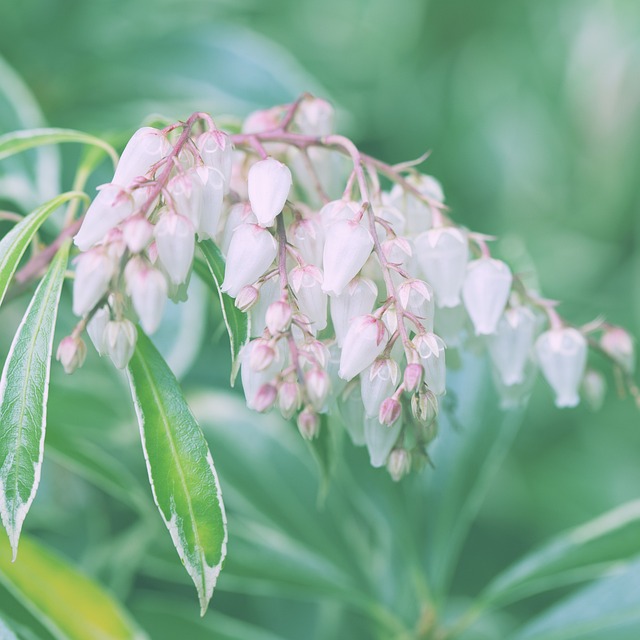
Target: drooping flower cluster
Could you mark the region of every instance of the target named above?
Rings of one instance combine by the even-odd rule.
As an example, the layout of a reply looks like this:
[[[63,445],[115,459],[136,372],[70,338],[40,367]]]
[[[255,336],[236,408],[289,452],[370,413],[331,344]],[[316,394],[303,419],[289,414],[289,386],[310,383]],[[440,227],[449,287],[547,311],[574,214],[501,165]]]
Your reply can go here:
[[[395,479],[428,460],[427,446],[436,435],[439,400],[446,391],[446,350],[471,341],[487,348],[505,406],[521,401],[529,390],[538,367],[555,392],[558,407],[576,406],[582,381],[592,397],[599,386],[592,371],[585,376],[589,333],[603,332],[598,348],[630,376],[634,361],[633,344],[625,331],[602,323],[581,330],[564,324],[551,303],[530,292],[504,262],[491,256],[485,237],[454,224],[447,214],[441,185],[433,178],[418,172],[412,163],[393,167],[360,152],[350,140],[333,133],[333,110],[327,102],[306,95],[296,103],[250,114],[238,135],[224,135],[204,114],[196,114],[186,123],[163,130],[139,129],[126,147],[111,184],[104,186],[90,207],[75,241],[82,253],[77,259],[73,310],[83,318],[75,333],[60,344],[59,358],[68,371],[80,365],[84,355],[79,336],[85,325],[99,353],[108,353],[118,368],[126,367],[135,343],[135,318],[148,334],[158,327],[166,299],[182,297],[191,272],[196,238],[214,238],[227,258],[222,290],[234,298],[237,308],[250,314],[252,338],[241,352],[241,376],[248,407],[262,412],[275,407],[287,418],[294,418],[303,437],[314,438],[321,429],[321,414],[337,412],[355,444],[366,444],[374,467],[386,464]],[[381,175],[392,183],[388,190],[381,187]]]

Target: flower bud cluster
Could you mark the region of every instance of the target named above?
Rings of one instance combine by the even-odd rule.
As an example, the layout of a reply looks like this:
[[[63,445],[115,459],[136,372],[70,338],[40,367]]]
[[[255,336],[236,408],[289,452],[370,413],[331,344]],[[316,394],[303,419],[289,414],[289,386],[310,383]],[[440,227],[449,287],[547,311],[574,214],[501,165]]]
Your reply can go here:
[[[139,129],[128,142],[117,166],[111,183],[102,186],[87,211],[74,241],[81,253],[75,260],[75,276],[73,294],[73,312],[82,318],[76,334],[85,326],[98,353],[108,355],[117,368],[125,368],[134,351],[137,333],[136,321],[148,335],[156,331],[162,319],[167,299],[181,297],[191,275],[196,240],[217,235],[225,195],[229,190],[232,155],[232,144],[227,135],[216,129],[208,116],[196,114],[187,123],[162,130],[146,127]],[[81,365],[84,357],[72,357],[70,337],[61,344],[59,357],[68,373]]]
[[[322,413],[338,414],[354,443],[367,446],[372,466],[385,466],[395,480],[429,461],[427,448],[436,435],[440,399],[446,392],[446,350],[468,347],[487,349],[504,407],[519,403],[527,396],[538,368],[553,389],[558,407],[576,406],[581,386],[595,400],[603,387],[592,373],[585,379],[589,332],[602,331],[598,348],[628,376],[634,371],[634,344],[624,330],[607,325],[578,329],[567,325],[556,313],[553,302],[541,299],[488,250],[487,238],[455,224],[446,213],[443,190],[437,180],[416,170],[412,164],[392,166],[362,154],[349,139],[333,134],[333,110],[327,102],[306,95],[296,103],[250,114],[238,134],[226,136],[202,113],[191,118],[176,141],[171,127],[162,131],[146,128],[137,132],[126,147],[112,183],[100,189],[75,240],[83,253],[77,258],[74,305],[99,353],[107,353],[118,367],[125,367],[136,339],[135,319],[148,334],[157,329],[167,297],[174,297],[189,281],[196,238],[213,238],[227,258],[222,288],[250,318],[251,339],[241,352],[241,377],[248,407],[263,412],[276,408],[285,418],[295,420],[302,436],[311,440],[320,433]],[[59,358],[68,371],[81,364],[85,352],[69,337],[60,345]],[[391,180],[391,189],[382,190],[380,176]],[[208,126],[197,135],[192,130],[199,121]]]

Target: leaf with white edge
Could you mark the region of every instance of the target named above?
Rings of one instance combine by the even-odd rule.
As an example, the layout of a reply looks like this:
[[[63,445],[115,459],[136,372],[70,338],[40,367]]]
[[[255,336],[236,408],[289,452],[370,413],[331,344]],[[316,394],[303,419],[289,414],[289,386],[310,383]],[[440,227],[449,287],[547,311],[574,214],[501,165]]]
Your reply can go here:
[[[527,555],[494,579],[480,599],[484,606],[506,603],[579,580],[592,579],[601,575],[615,563],[640,554],[640,499],[622,505],[580,526],[561,534],[542,547]]]
[[[54,258],[47,273],[38,286],[14,338],[4,366],[0,383],[0,478],[0,517],[9,537],[15,560],[22,525],[37,491],[42,465],[46,420],[46,410],[55,324],[61,291],[68,259],[70,242],[66,241]]]
[[[218,247],[210,239],[199,243],[200,248],[216,291],[219,297],[223,316],[229,337],[232,359],[231,383],[232,387],[240,367],[239,355],[242,348],[249,340],[250,334],[249,316],[235,307],[234,300],[229,296],[221,291],[221,285],[224,279],[225,264],[224,259]]]
[[[51,214],[62,205],[75,198],[87,198],[85,193],[72,191],[57,196],[36,209],[17,224],[0,241],[0,304],[1,304],[21,258],[38,229]]]
[[[640,560],[619,568],[614,574],[606,577],[568,597],[531,620],[517,633],[512,636],[513,640],[631,640],[640,637],[640,599],[637,595],[640,591]]]
[[[0,637],[4,640],[18,640],[18,638],[12,629],[10,629],[6,622],[5,622],[0,615]]]
[[[110,156],[115,166],[118,161],[118,155],[111,145],[99,138],[83,132],[69,129],[47,128],[39,128],[13,132],[0,136],[0,160],[4,159],[13,155],[39,146],[63,143],[77,143],[95,146],[100,148]]]
[[[198,592],[201,614],[204,615],[211,597],[226,553],[227,539],[226,517],[219,484],[210,451],[203,434],[188,406],[175,377],[149,338],[140,331],[136,349],[128,368],[128,375],[141,433],[141,438],[150,482],[155,502],[168,529],[175,547]]]
[[[146,636],[121,607],[101,586],[81,573],[68,562],[25,535],[22,541],[20,559],[14,563],[10,562],[6,542],[0,540],[0,580],[7,588],[57,640],[85,640],[89,638],[104,640],[144,640]]]

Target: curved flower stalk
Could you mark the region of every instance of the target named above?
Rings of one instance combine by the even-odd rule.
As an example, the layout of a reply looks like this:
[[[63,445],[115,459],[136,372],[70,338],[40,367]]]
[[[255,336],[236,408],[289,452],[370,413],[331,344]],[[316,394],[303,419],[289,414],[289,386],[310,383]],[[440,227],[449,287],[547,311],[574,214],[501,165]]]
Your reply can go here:
[[[518,275],[490,252],[486,237],[459,226],[449,217],[441,184],[414,168],[423,160],[392,166],[362,153],[350,139],[333,133],[333,110],[327,102],[305,95],[294,103],[250,114],[238,135],[220,132],[207,114],[195,114],[185,122],[159,130],[146,127],[136,132],[126,147],[111,184],[103,186],[89,208],[74,241],[82,253],[76,260],[74,311],[83,318],[58,354],[67,372],[82,364],[85,349],[80,336],[85,327],[99,354],[108,354],[118,367],[126,366],[136,339],[135,320],[150,334],[159,326],[166,298],[183,295],[193,267],[194,246],[199,239],[214,238],[227,258],[222,290],[234,298],[237,308],[251,315],[253,337],[241,354],[242,381],[249,407],[258,411],[276,410],[296,421],[303,438],[317,437],[323,413],[339,412],[355,444],[366,444],[374,466],[386,465],[394,480],[428,462],[427,447],[436,435],[439,400],[446,392],[446,350],[472,342],[487,349],[505,406],[522,401],[537,366],[553,388],[558,406],[577,405],[589,346],[610,360],[624,385],[640,402],[640,393],[632,379],[635,357],[633,341],[624,330],[599,321],[582,328],[571,326],[556,313],[554,303],[527,289]],[[594,395],[593,373],[584,385]],[[381,188],[382,176],[392,183],[388,191]]]

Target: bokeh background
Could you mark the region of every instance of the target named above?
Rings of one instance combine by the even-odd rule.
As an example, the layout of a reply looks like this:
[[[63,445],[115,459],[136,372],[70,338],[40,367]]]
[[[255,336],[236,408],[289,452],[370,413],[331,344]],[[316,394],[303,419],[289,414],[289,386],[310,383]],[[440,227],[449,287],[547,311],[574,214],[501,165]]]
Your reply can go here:
[[[178,118],[193,110],[242,115],[310,91],[335,102],[340,128],[369,153],[395,163],[433,151],[423,170],[440,178],[455,219],[476,230],[502,237],[497,251],[526,272],[536,271],[544,295],[562,300],[561,313],[579,324],[600,315],[639,334],[640,78],[640,3],[622,0],[207,0],[103,0],[28,0],[0,4],[0,54],[31,90],[40,107],[20,122],[5,117],[0,132],[41,122],[103,134],[135,129],[152,112]],[[489,578],[523,552],[551,535],[640,495],[640,416],[630,399],[619,399],[613,378],[608,376],[609,392],[603,408],[595,413],[583,404],[575,410],[556,410],[547,386],[538,381],[519,432],[468,538],[454,580],[454,592],[461,597],[473,595]],[[99,492],[74,485],[78,492],[65,513],[86,536],[96,526],[103,533],[127,518]],[[90,545],[67,539],[63,523],[49,528],[43,523],[61,519],[43,493],[34,506],[34,529],[108,582],[105,566],[81,553]],[[184,385],[225,385],[227,364],[224,338],[207,336]],[[243,604],[222,594],[213,598],[225,612],[263,622],[270,616],[258,596]],[[89,404],[76,416],[98,440],[101,426],[95,416],[96,405]],[[549,601],[544,599],[523,604],[515,613],[526,618]],[[72,482],[56,465],[49,470],[53,482]],[[99,384],[118,386],[93,362]],[[311,520],[317,516],[313,502],[295,517]],[[282,637],[304,637],[292,628],[279,627]],[[132,420],[128,408],[116,404],[121,421]],[[76,506],[81,503],[96,521],[88,524]],[[313,614],[307,603],[295,614],[302,620]],[[57,384],[71,390],[57,371]],[[114,579],[111,587],[130,593]]]

